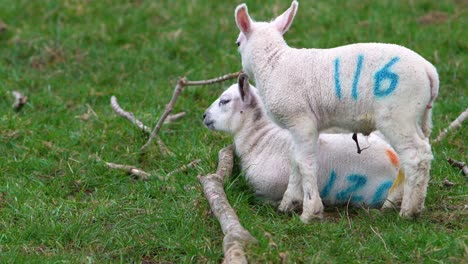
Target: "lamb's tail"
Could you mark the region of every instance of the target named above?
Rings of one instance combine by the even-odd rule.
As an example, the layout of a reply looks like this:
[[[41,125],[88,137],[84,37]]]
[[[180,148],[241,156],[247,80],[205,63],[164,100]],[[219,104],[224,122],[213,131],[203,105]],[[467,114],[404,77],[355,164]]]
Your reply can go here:
[[[429,63],[429,65],[426,69],[427,76],[429,80],[430,88],[430,100],[427,105],[422,117],[421,122],[421,128],[425,136],[428,137],[430,136],[432,128],[432,111],[433,103],[437,96],[439,91],[439,79],[437,71],[433,65]]]

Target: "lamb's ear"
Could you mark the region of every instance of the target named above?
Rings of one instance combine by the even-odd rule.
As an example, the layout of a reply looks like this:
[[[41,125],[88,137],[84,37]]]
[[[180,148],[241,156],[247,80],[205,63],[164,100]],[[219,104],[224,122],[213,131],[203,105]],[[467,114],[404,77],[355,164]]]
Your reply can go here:
[[[251,32],[253,22],[248,13],[247,5],[245,4],[240,4],[242,5],[238,5],[235,11],[235,17],[236,23],[240,31],[247,35],[247,34]]]
[[[250,87],[248,75],[244,73],[242,73],[238,78],[238,83],[239,91],[241,96],[241,100],[244,102],[250,98]]]
[[[289,9],[285,11],[282,15],[279,16],[272,22],[281,33],[282,34],[283,34],[288,31],[292,23],[298,8],[298,1],[294,0],[291,5]]]

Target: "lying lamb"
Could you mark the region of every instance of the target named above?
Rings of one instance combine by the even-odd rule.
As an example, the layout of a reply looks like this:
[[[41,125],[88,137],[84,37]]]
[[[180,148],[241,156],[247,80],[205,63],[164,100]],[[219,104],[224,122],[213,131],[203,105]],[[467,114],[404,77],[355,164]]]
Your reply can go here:
[[[277,205],[283,196],[287,186],[291,168],[291,162],[288,154],[292,145],[292,140],[288,131],[279,127],[268,118],[255,88],[249,85],[247,75],[240,75],[239,83],[231,86],[208,108],[204,115],[204,122],[207,127],[213,130],[224,131],[234,135],[236,153],[240,158],[242,168],[248,181],[254,189],[256,195]],[[359,139],[367,148],[361,154],[357,154],[350,134],[321,134],[319,140],[319,164],[317,181],[321,196],[325,204],[332,205],[349,203],[356,206],[362,206],[378,208],[382,205],[389,191],[395,196],[401,197],[401,189],[399,185],[403,180],[402,172],[392,188],[392,185],[399,172],[399,160],[397,155],[385,141],[373,133],[368,138],[359,134]]]
[[[251,19],[245,4],[239,5],[235,11],[235,19],[240,32],[237,42],[242,60],[243,69],[249,76],[254,78],[261,98],[268,114],[278,125],[290,131],[294,149],[292,153],[295,166],[289,179],[288,186],[279,207],[280,211],[289,211],[302,204],[303,208],[301,220],[307,222],[322,215],[323,205],[319,195],[318,180],[318,141],[320,132],[331,127],[338,127],[349,131],[367,134],[378,129],[398,153],[406,176],[404,184],[400,215],[407,217],[417,216],[423,210],[429,177],[430,165],[433,156],[428,139],[431,129],[431,112],[432,104],[438,93],[439,81],[437,72],[433,65],[416,53],[404,47],[390,44],[364,43],[350,45],[329,49],[295,49],[288,46],[282,35],[289,29],[297,11],[298,3],[293,1],[291,7],[284,13],[271,22],[256,22]],[[384,206],[389,206],[395,198],[391,194]]]

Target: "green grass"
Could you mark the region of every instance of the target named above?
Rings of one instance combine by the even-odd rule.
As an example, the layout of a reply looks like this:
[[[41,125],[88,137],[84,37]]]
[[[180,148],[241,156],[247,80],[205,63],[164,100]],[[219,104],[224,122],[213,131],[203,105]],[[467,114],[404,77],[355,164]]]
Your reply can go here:
[[[203,112],[228,84],[187,88],[180,97],[173,112],[188,111],[187,117],[163,128],[160,135],[176,156],[162,156],[154,143],[144,156],[138,150],[147,140],[140,131],[113,113],[108,100],[115,94],[123,107],[132,112],[149,126],[153,126],[169,101],[178,76],[186,76],[192,80],[205,79],[240,70],[240,59],[235,42],[238,32],[233,16],[238,1],[118,1],[0,0],[0,18],[8,27],[0,36],[0,258],[4,263],[41,262],[104,263],[108,262],[183,263],[216,263],[222,260],[222,233],[207,204],[195,176],[215,171],[218,150],[231,142],[228,136],[208,131],[201,123]],[[349,263],[366,262],[389,263],[463,263],[468,257],[467,236],[467,179],[444,161],[447,156],[466,162],[466,129],[458,129],[433,146],[435,156],[424,215],[416,220],[401,219],[397,213],[329,207],[325,221],[304,225],[297,215],[289,216],[277,213],[272,207],[256,202],[241,177],[235,177],[226,184],[228,196],[244,225],[260,241],[246,250],[252,263],[279,263],[284,256],[291,263]],[[434,129],[433,138],[467,107],[468,7],[464,1],[369,1],[301,1],[296,20],[285,38],[291,46],[326,48],[356,42],[387,42],[400,44],[418,52],[437,66],[441,82],[440,93],[433,110]],[[290,1],[273,1],[269,4],[247,1],[251,15],[259,20],[269,20],[287,8]],[[107,161],[134,165],[152,173],[152,180],[145,182],[134,180],[121,171],[110,170],[95,159],[96,155]],[[13,113],[11,90],[20,90],[30,98],[20,113]],[[203,160],[196,169],[166,177],[167,173],[197,158]],[[446,18],[426,24],[419,23],[421,17],[434,11],[443,12]],[[444,177],[457,184],[451,188],[441,185]],[[270,233],[275,246],[271,246],[266,232]]]

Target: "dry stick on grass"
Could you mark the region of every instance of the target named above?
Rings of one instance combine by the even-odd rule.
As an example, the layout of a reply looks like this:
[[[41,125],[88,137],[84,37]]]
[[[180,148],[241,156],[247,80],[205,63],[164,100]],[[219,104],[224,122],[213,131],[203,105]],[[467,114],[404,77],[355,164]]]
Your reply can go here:
[[[144,171],[133,166],[127,165],[118,164],[106,162],[105,163],[108,168],[123,170],[132,175],[142,180],[148,180],[148,178],[150,175],[150,174]]]
[[[147,134],[151,134],[151,129],[145,125],[139,120],[135,117],[133,113],[123,110],[118,103],[117,99],[115,96],[111,96],[111,106],[116,113],[121,116],[125,118],[135,125],[142,131]],[[162,140],[161,140],[158,135],[157,139],[158,145],[162,153],[166,155],[173,155],[173,154],[167,147]]]
[[[158,121],[151,134],[147,142],[142,146],[141,150],[144,151],[149,146],[152,141],[157,135],[163,124],[165,120],[169,115],[172,111],[177,100],[180,94],[186,86],[190,86],[207,85],[217,83],[236,78],[240,75],[241,72],[237,72],[235,73],[227,74],[223,76],[212,79],[199,81],[187,81],[185,77],[183,78],[179,78],[178,80],[171,99],[169,103],[166,105],[165,110]]]
[[[197,160],[194,160],[188,164],[176,169],[171,172],[167,174],[168,177],[180,172],[184,172],[191,168],[193,168],[198,165],[201,161],[200,159],[195,159]]]
[[[456,167],[460,169],[465,176],[467,176],[468,174],[468,166],[463,162],[458,161],[454,160],[451,158],[447,158],[448,163],[454,167]]]
[[[178,119],[184,117],[186,114],[186,112],[180,112],[180,113],[168,115],[168,116],[164,122],[164,124],[168,124],[173,122]]]
[[[443,130],[435,140],[435,142],[437,142],[441,140],[446,136],[448,132],[454,129],[461,127],[462,123],[468,118],[468,108],[460,114],[447,128]]]
[[[204,193],[210,205],[212,211],[220,223],[224,235],[223,244],[224,259],[223,263],[247,263],[246,257],[244,251],[244,247],[250,243],[256,243],[257,240],[241,225],[235,212],[228,202],[223,186],[224,179],[231,175],[234,161],[233,154],[234,148],[231,144],[230,146],[222,149],[219,153],[219,161],[216,173],[205,176],[198,176],[198,179],[202,185]]]
[[[19,112],[26,103],[27,103],[28,97],[23,95],[23,94],[17,91],[12,91],[12,93],[15,98],[15,103],[13,104],[13,108],[15,112]]]

